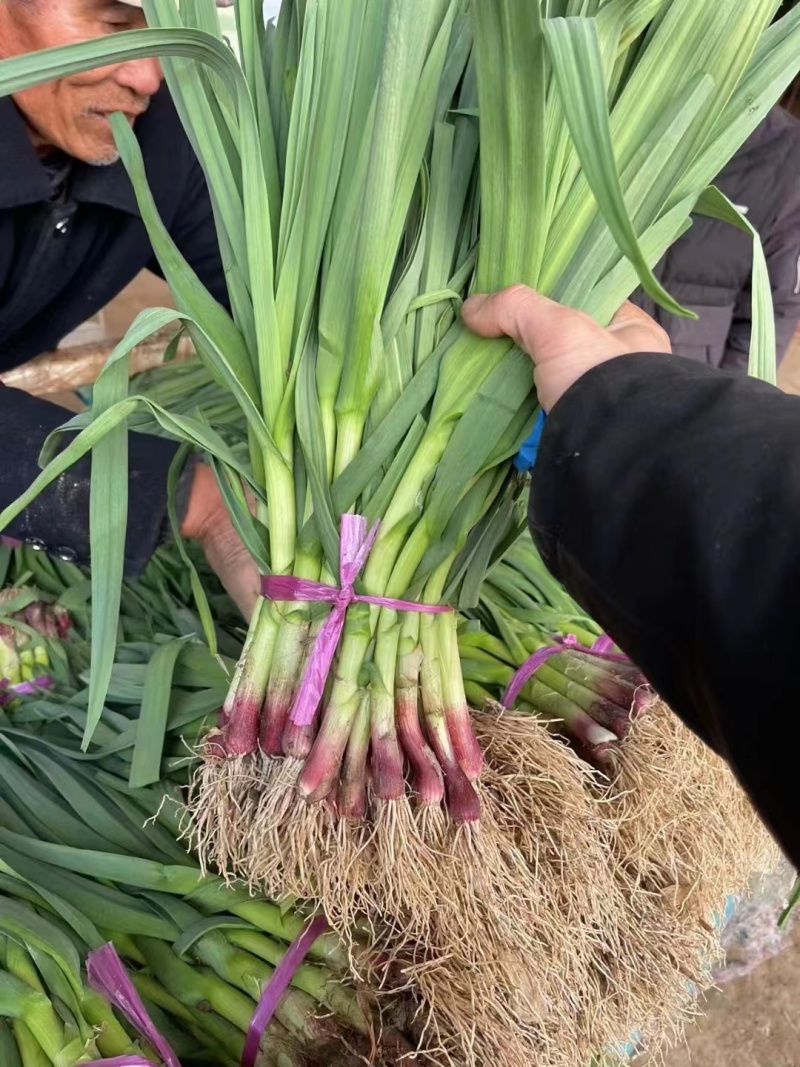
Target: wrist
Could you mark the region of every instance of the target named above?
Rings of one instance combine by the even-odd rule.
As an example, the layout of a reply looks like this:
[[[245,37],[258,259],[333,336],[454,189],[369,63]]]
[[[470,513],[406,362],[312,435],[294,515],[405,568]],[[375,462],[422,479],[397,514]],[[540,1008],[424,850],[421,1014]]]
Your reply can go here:
[[[624,352],[610,352],[605,354],[591,353],[584,353],[562,356],[557,359],[543,361],[536,366],[534,376],[538,399],[543,409],[549,413],[568,390],[585,374],[601,364],[623,356]]]

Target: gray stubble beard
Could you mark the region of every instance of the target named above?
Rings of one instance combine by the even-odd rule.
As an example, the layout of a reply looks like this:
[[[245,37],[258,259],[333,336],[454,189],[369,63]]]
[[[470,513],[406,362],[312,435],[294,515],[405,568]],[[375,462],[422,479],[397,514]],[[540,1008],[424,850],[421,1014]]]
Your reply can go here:
[[[87,160],[87,165],[94,167],[104,167],[113,165],[119,161],[120,156],[118,151],[113,151],[108,156],[94,159]]]

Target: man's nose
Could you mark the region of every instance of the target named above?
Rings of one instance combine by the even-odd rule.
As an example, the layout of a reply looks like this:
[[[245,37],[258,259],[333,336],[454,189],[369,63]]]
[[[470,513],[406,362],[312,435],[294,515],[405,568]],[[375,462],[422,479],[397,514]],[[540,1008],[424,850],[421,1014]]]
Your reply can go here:
[[[160,86],[163,79],[163,73],[160,62],[157,58],[147,58],[122,64],[117,68],[114,80],[120,85],[141,97],[149,97],[154,95]]]

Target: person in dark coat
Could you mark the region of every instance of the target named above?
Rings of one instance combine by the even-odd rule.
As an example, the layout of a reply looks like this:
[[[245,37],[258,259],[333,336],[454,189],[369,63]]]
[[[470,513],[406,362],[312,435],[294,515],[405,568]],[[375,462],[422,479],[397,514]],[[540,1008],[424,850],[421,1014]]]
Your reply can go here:
[[[637,291],[632,300],[646,311],[668,332],[674,353],[714,367],[747,372],[752,313],[751,306],[752,239],[747,233],[725,223],[696,215],[692,228],[672,246],[654,272],[670,293],[685,307],[698,315],[697,321],[676,316],[658,307],[648,295]],[[743,211],[760,235],[765,252],[773,296],[778,364],[784,357],[800,321],[800,120],[776,106],[722,171],[715,183],[728,198]]]
[[[176,245],[216,299],[226,304],[227,294],[212,211],[204,175],[183,130],[156,59],[141,59],[44,83],[0,101],[0,370],[6,370],[58,345],[62,338],[106,305],[144,268],[159,271],[127,174],[119,160],[107,117],[116,110],[125,113],[140,143],[157,209]],[[2,58],[145,26],[139,0],[59,0],[57,19],[48,0],[0,1],[0,54]],[[249,613],[257,594],[257,574],[230,523],[211,470],[194,461],[186,467],[178,491],[183,535],[200,540],[210,561],[242,609]],[[88,511],[90,460],[86,459],[66,472],[3,532],[68,560],[88,561]],[[167,532],[167,474],[177,446],[161,438],[130,434],[130,500],[125,563],[129,574],[139,573]],[[14,501],[38,475],[38,455],[48,434],[66,421],[62,408],[0,385],[0,509]]]
[[[800,867],[800,833],[795,794],[800,737],[797,614],[800,597],[800,399],[734,371],[721,370],[670,355],[668,335],[641,309],[627,303],[605,330],[588,317],[519,286],[496,295],[474,297],[463,305],[465,323],[483,336],[508,335],[534,358],[537,393],[548,414],[533,472],[528,523],[548,569],[638,665],[676,714],[729,762],[790,859]]]

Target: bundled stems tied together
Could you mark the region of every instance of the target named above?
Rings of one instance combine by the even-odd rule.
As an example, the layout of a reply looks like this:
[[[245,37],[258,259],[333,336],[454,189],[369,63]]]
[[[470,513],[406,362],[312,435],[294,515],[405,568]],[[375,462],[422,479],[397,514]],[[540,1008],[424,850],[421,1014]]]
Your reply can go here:
[[[101,772],[92,772],[63,745],[53,744],[48,733],[3,720],[0,724],[2,742],[0,803],[0,1050],[2,1067],[15,1065],[10,1049],[21,1054],[23,1067],[66,1067],[129,1055],[133,1067],[172,1067],[202,1060],[224,1067],[305,1067],[320,1063],[395,1063],[412,1053],[407,1026],[415,1007],[404,992],[390,993],[392,1019],[383,1021],[373,987],[349,980],[349,966],[371,952],[364,930],[353,931],[348,951],[321,917],[253,895],[243,884],[227,885],[219,876],[205,876],[178,842],[175,812],[160,802],[166,785],[128,792],[125,761],[112,754]]]
[[[614,647],[611,641],[552,578],[530,539],[521,538],[487,576],[473,621],[464,622],[457,638],[467,693],[475,707],[502,706],[542,718],[553,731],[568,738],[588,761],[606,768],[612,767],[620,743],[628,734],[634,720],[653,700],[653,692],[639,669]]]
[[[460,668],[456,615],[448,608],[356,593],[353,587],[375,541],[377,524],[369,534],[361,516],[342,516],[341,588],[306,579],[270,577],[263,580],[266,596],[249,634],[218,732],[207,743],[208,760],[200,773],[196,810],[205,813],[216,800],[213,817],[195,820],[197,839],[216,862],[268,882],[286,875],[280,852],[304,821],[306,835],[318,836],[324,827],[344,823],[358,830],[370,820],[392,835],[407,833],[437,847],[448,818],[454,826],[480,822],[480,800],[476,787],[484,759],[473,728]],[[307,604],[330,602],[334,605],[324,621],[311,619]],[[273,867],[262,858],[270,843]],[[425,593],[429,599],[436,591],[433,579]],[[217,821],[216,839],[211,837],[211,819]],[[320,842],[305,840],[311,854]],[[241,835],[238,851],[231,838]]]

